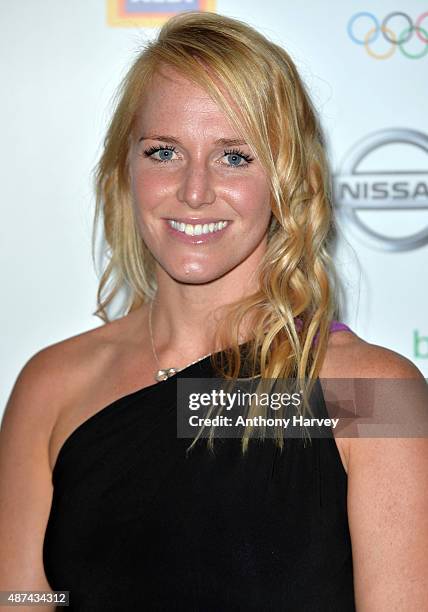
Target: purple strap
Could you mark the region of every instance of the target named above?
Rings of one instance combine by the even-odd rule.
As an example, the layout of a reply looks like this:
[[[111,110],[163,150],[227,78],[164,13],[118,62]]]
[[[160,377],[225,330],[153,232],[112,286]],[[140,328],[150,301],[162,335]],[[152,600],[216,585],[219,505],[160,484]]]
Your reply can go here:
[[[334,320],[333,320],[330,325],[330,333],[343,330],[352,331],[349,326],[341,322]],[[302,324],[302,320],[298,318],[295,318],[296,328],[297,326],[298,331],[300,331]],[[315,344],[319,335],[318,331],[314,338],[314,342]]]
[[[343,323],[335,320],[331,321],[330,332],[340,331],[344,330],[343,331],[347,330],[348,331],[352,331],[350,328],[350,327]]]

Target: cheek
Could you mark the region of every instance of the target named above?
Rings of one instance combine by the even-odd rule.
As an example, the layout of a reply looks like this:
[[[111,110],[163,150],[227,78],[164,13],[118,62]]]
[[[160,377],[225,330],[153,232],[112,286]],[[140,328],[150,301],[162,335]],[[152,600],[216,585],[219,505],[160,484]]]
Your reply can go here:
[[[155,208],[170,191],[170,183],[167,177],[163,176],[151,168],[144,168],[144,171],[138,167],[131,167],[130,178],[131,190],[135,205],[139,211],[143,212]]]
[[[271,208],[270,203],[270,191],[268,186],[265,181],[249,181],[234,189],[229,191],[229,200],[237,213],[241,217],[244,222],[252,222],[257,221],[256,227],[259,228],[266,221],[270,219]]]
[[[140,175],[142,174],[131,170],[130,177],[130,185],[131,189],[132,203],[139,228],[140,234],[147,244],[151,243],[151,234],[150,217],[146,215],[155,207],[157,198],[153,192],[153,187],[151,183],[146,180],[146,176]]]

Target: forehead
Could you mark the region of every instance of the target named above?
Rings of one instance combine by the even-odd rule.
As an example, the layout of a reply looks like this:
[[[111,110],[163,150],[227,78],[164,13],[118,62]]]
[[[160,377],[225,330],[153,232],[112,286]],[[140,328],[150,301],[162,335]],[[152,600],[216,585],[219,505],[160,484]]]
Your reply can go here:
[[[160,125],[164,126],[180,124],[184,127],[192,127],[205,126],[205,129],[211,126],[213,130],[224,129],[233,134],[237,134],[226,114],[202,87],[190,80],[173,68],[168,66],[163,66],[154,75],[150,84],[144,93],[138,116],[138,123],[140,127],[150,128]]]

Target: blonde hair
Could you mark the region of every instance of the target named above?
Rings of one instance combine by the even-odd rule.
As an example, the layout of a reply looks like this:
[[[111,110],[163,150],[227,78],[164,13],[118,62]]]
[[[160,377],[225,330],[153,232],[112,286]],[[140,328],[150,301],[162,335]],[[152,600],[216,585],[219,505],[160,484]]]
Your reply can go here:
[[[96,169],[96,204],[93,240],[94,250],[96,227],[102,214],[108,261],[99,283],[95,315],[108,322],[107,307],[120,290],[127,289],[129,296],[126,312],[131,312],[154,297],[156,290],[154,258],[140,236],[134,214],[129,182],[128,155],[133,131],[142,96],[160,65],[169,65],[203,88],[223,110],[257,155],[270,180],[272,212],[266,251],[259,269],[259,288],[257,292],[229,306],[227,315],[216,332],[224,351],[210,358],[218,376],[235,381],[241,372],[243,354],[239,346],[239,329],[243,318],[252,320],[252,337],[243,361],[250,376],[258,376],[262,379],[295,378],[304,393],[304,414],[310,411],[308,399],[324,359],[331,322],[337,314],[337,277],[329,249],[335,230],[331,201],[331,182],[322,134],[316,113],[295,66],[286,51],[243,22],[211,12],[185,12],[172,17],[164,24],[155,40],[148,43],[130,68],[119,89],[116,109],[106,135],[103,152]],[[246,452],[253,429],[247,426],[242,437],[242,452]],[[218,82],[233,95],[239,114],[228,102]],[[274,436],[278,446],[283,447],[283,436],[279,430]],[[212,448],[212,434],[208,444]]]

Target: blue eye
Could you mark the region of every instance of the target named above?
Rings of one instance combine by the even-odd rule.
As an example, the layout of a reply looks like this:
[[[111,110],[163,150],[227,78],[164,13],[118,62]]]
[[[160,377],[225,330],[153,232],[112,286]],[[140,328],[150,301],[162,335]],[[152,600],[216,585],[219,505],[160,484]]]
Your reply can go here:
[[[152,158],[156,161],[161,162],[167,162],[172,161],[172,153],[175,152],[175,147],[168,145],[163,146],[153,146],[148,149],[144,151],[144,155],[148,157],[153,157],[154,153],[159,152],[160,156],[159,158]]]
[[[242,168],[247,166],[254,160],[251,156],[244,153],[238,149],[233,149],[231,150],[225,150],[223,155],[227,156],[230,166],[236,168],[240,167]],[[240,163],[243,159],[246,163],[242,164]]]
[[[170,160],[172,156],[172,152],[168,150],[161,150],[160,152],[159,150],[160,158],[163,161],[168,161]]]
[[[240,156],[236,154],[227,154],[228,162],[233,166],[239,166],[241,161],[244,159]]]

